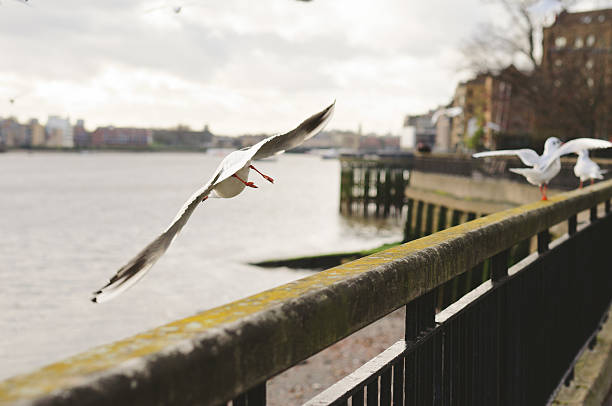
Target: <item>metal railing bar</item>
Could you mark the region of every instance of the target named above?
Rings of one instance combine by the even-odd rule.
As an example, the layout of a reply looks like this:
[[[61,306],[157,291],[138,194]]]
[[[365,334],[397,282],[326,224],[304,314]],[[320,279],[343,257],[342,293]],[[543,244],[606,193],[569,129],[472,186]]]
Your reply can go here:
[[[549,202],[538,202],[494,214],[308,277],[199,314],[109,345],[94,349],[58,364],[0,383],[0,398],[12,401],[68,401],[81,398],[85,392],[90,398],[119,399],[128,395],[146,399],[145,388],[160,381],[171,364],[176,374],[174,380],[164,380],[158,390],[160,394],[186,394],[198,396],[201,402],[215,404],[239,395],[244,388],[259,384],[398,308],[432,290],[490,257],[539,232],[567,219],[572,215],[610,199],[612,195],[612,181],[605,181],[586,189],[552,197]],[[204,366],[195,374],[189,367],[194,359]],[[337,316],[333,323],[328,322],[331,311]],[[136,383],[140,391],[131,390],[130,382]],[[243,374],[236,377],[237,367]],[[244,356],[250,352],[259,356]]]

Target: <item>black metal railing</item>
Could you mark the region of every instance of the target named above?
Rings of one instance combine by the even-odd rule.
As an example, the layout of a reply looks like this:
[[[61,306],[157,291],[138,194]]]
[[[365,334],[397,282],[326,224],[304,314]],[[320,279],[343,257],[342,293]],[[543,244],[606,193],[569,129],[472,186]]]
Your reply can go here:
[[[0,404],[99,405],[156,405],[181,404],[250,406],[266,404],[266,381],[397,309],[406,308],[405,339],[310,401],[309,405],[335,404],[340,405],[545,405],[560,384],[571,377],[571,369],[579,351],[590,343],[612,299],[612,277],[607,252],[612,231],[612,180],[594,186],[552,197],[549,202],[538,202],[489,215],[252,296],[89,351],[31,373],[0,382]],[[509,268],[513,248],[531,238],[537,238],[537,251]],[[566,223],[568,232],[551,242],[550,228]],[[490,278],[481,284],[470,272]],[[446,286],[457,286],[449,300]]]
[[[505,250],[491,258],[491,279],[436,315],[436,292],[429,292],[406,305],[406,337],[352,374],[310,401],[306,405],[419,405],[545,405],[551,401],[558,386],[572,376],[573,362],[583,347],[593,343],[593,335],[601,324],[612,300],[612,276],[607,252],[612,226],[610,203],[605,201],[605,218],[597,219],[596,205],[590,212],[590,223],[577,232],[576,214],[568,219],[569,234],[550,243],[548,230],[538,233],[538,251],[508,270],[509,251]]]

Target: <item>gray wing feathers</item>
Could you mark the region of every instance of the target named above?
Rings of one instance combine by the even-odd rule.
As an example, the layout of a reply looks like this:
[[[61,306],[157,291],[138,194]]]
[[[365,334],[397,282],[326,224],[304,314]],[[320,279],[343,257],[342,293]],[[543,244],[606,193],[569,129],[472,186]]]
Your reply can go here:
[[[306,119],[299,126],[287,133],[270,137],[262,142],[262,144],[254,155],[252,159],[262,159],[293,148],[301,144],[318,133],[326,124],[332,116],[335,106],[335,101],[330,106]]]
[[[490,151],[478,153],[471,155],[475,158],[487,157],[494,156],[518,156],[521,161],[526,165],[530,166],[534,166],[538,164],[540,160],[540,156],[534,151],[530,149],[520,149],[516,150],[508,150]]]
[[[549,156],[547,160],[542,166],[544,168],[548,167],[555,159],[565,155],[573,153],[577,153],[581,150],[599,149],[603,149],[612,147],[612,143],[608,141],[600,139],[586,138],[577,138],[569,141],[565,143]]]
[[[179,212],[174,220],[166,230],[125,265],[114,275],[104,287],[94,293],[92,300],[94,302],[100,303],[111,299],[123,292],[140,280],[165,252],[183,227],[202,200],[202,199],[210,194],[219,176],[218,172],[215,177],[205,186],[192,195]]]

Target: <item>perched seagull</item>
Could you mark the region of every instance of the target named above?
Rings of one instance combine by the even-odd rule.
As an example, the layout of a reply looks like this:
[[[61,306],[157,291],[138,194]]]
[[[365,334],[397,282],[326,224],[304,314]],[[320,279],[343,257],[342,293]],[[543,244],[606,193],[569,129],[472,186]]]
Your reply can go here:
[[[230,198],[236,196],[247,187],[256,188],[255,183],[247,181],[251,168],[273,184],[273,179],[257,170],[252,164],[253,160],[266,158],[296,147],[317,134],[331,118],[335,107],[335,101],[330,106],[306,119],[296,128],[286,133],[269,137],[252,146],[231,153],[224,158],[209,181],[192,195],[179,211],[172,223],[168,226],[166,230],[125,265],[112,277],[108,283],[94,294],[92,301],[100,303],[109,300],[126,290],[140,280],[152,266],[163,254],[186,223],[198,205],[210,197],[217,198]]]
[[[542,200],[547,200],[546,190],[547,186],[551,179],[558,174],[561,168],[560,157],[565,154],[576,153],[580,150],[585,149],[607,148],[612,147],[612,143],[603,140],[588,138],[581,138],[572,140],[564,144],[557,137],[550,137],[545,142],[543,155],[539,155],[534,151],[530,149],[504,150],[483,152],[472,155],[475,158],[494,156],[506,156],[511,155],[518,156],[523,163],[532,168],[510,168],[509,170],[525,177],[528,182],[539,187],[542,195]]]
[[[578,153],[578,158],[576,163],[574,167],[574,175],[580,179],[579,189],[583,187],[583,182],[590,179],[591,185],[594,183],[594,179],[604,179],[603,174],[607,173],[607,170],[601,170],[598,164],[593,161],[589,158],[588,150],[579,150]]]

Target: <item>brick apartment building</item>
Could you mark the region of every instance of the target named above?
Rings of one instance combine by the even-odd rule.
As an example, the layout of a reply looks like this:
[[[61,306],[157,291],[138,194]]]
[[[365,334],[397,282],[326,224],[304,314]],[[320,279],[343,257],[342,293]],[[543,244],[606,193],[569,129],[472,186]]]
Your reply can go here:
[[[575,136],[584,136],[604,138],[612,138],[612,9],[604,9],[573,13],[563,11],[557,16],[553,24],[543,29],[543,48],[542,69],[551,77],[553,92],[557,89],[559,97],[563,103],[563,96],[568,97],[567,103],[580,100],[573,109],[580,109],[581,121],[571,129],[576,132]],[[560,125],[569,125],[561,120]]]
[[[95,147],[113,146],[114,147],[146,147],[152,144],[152,131],[148,129],[134,128],[120,128],[109,126],[111,127],[98,127],[91,135],[91,145]]]

